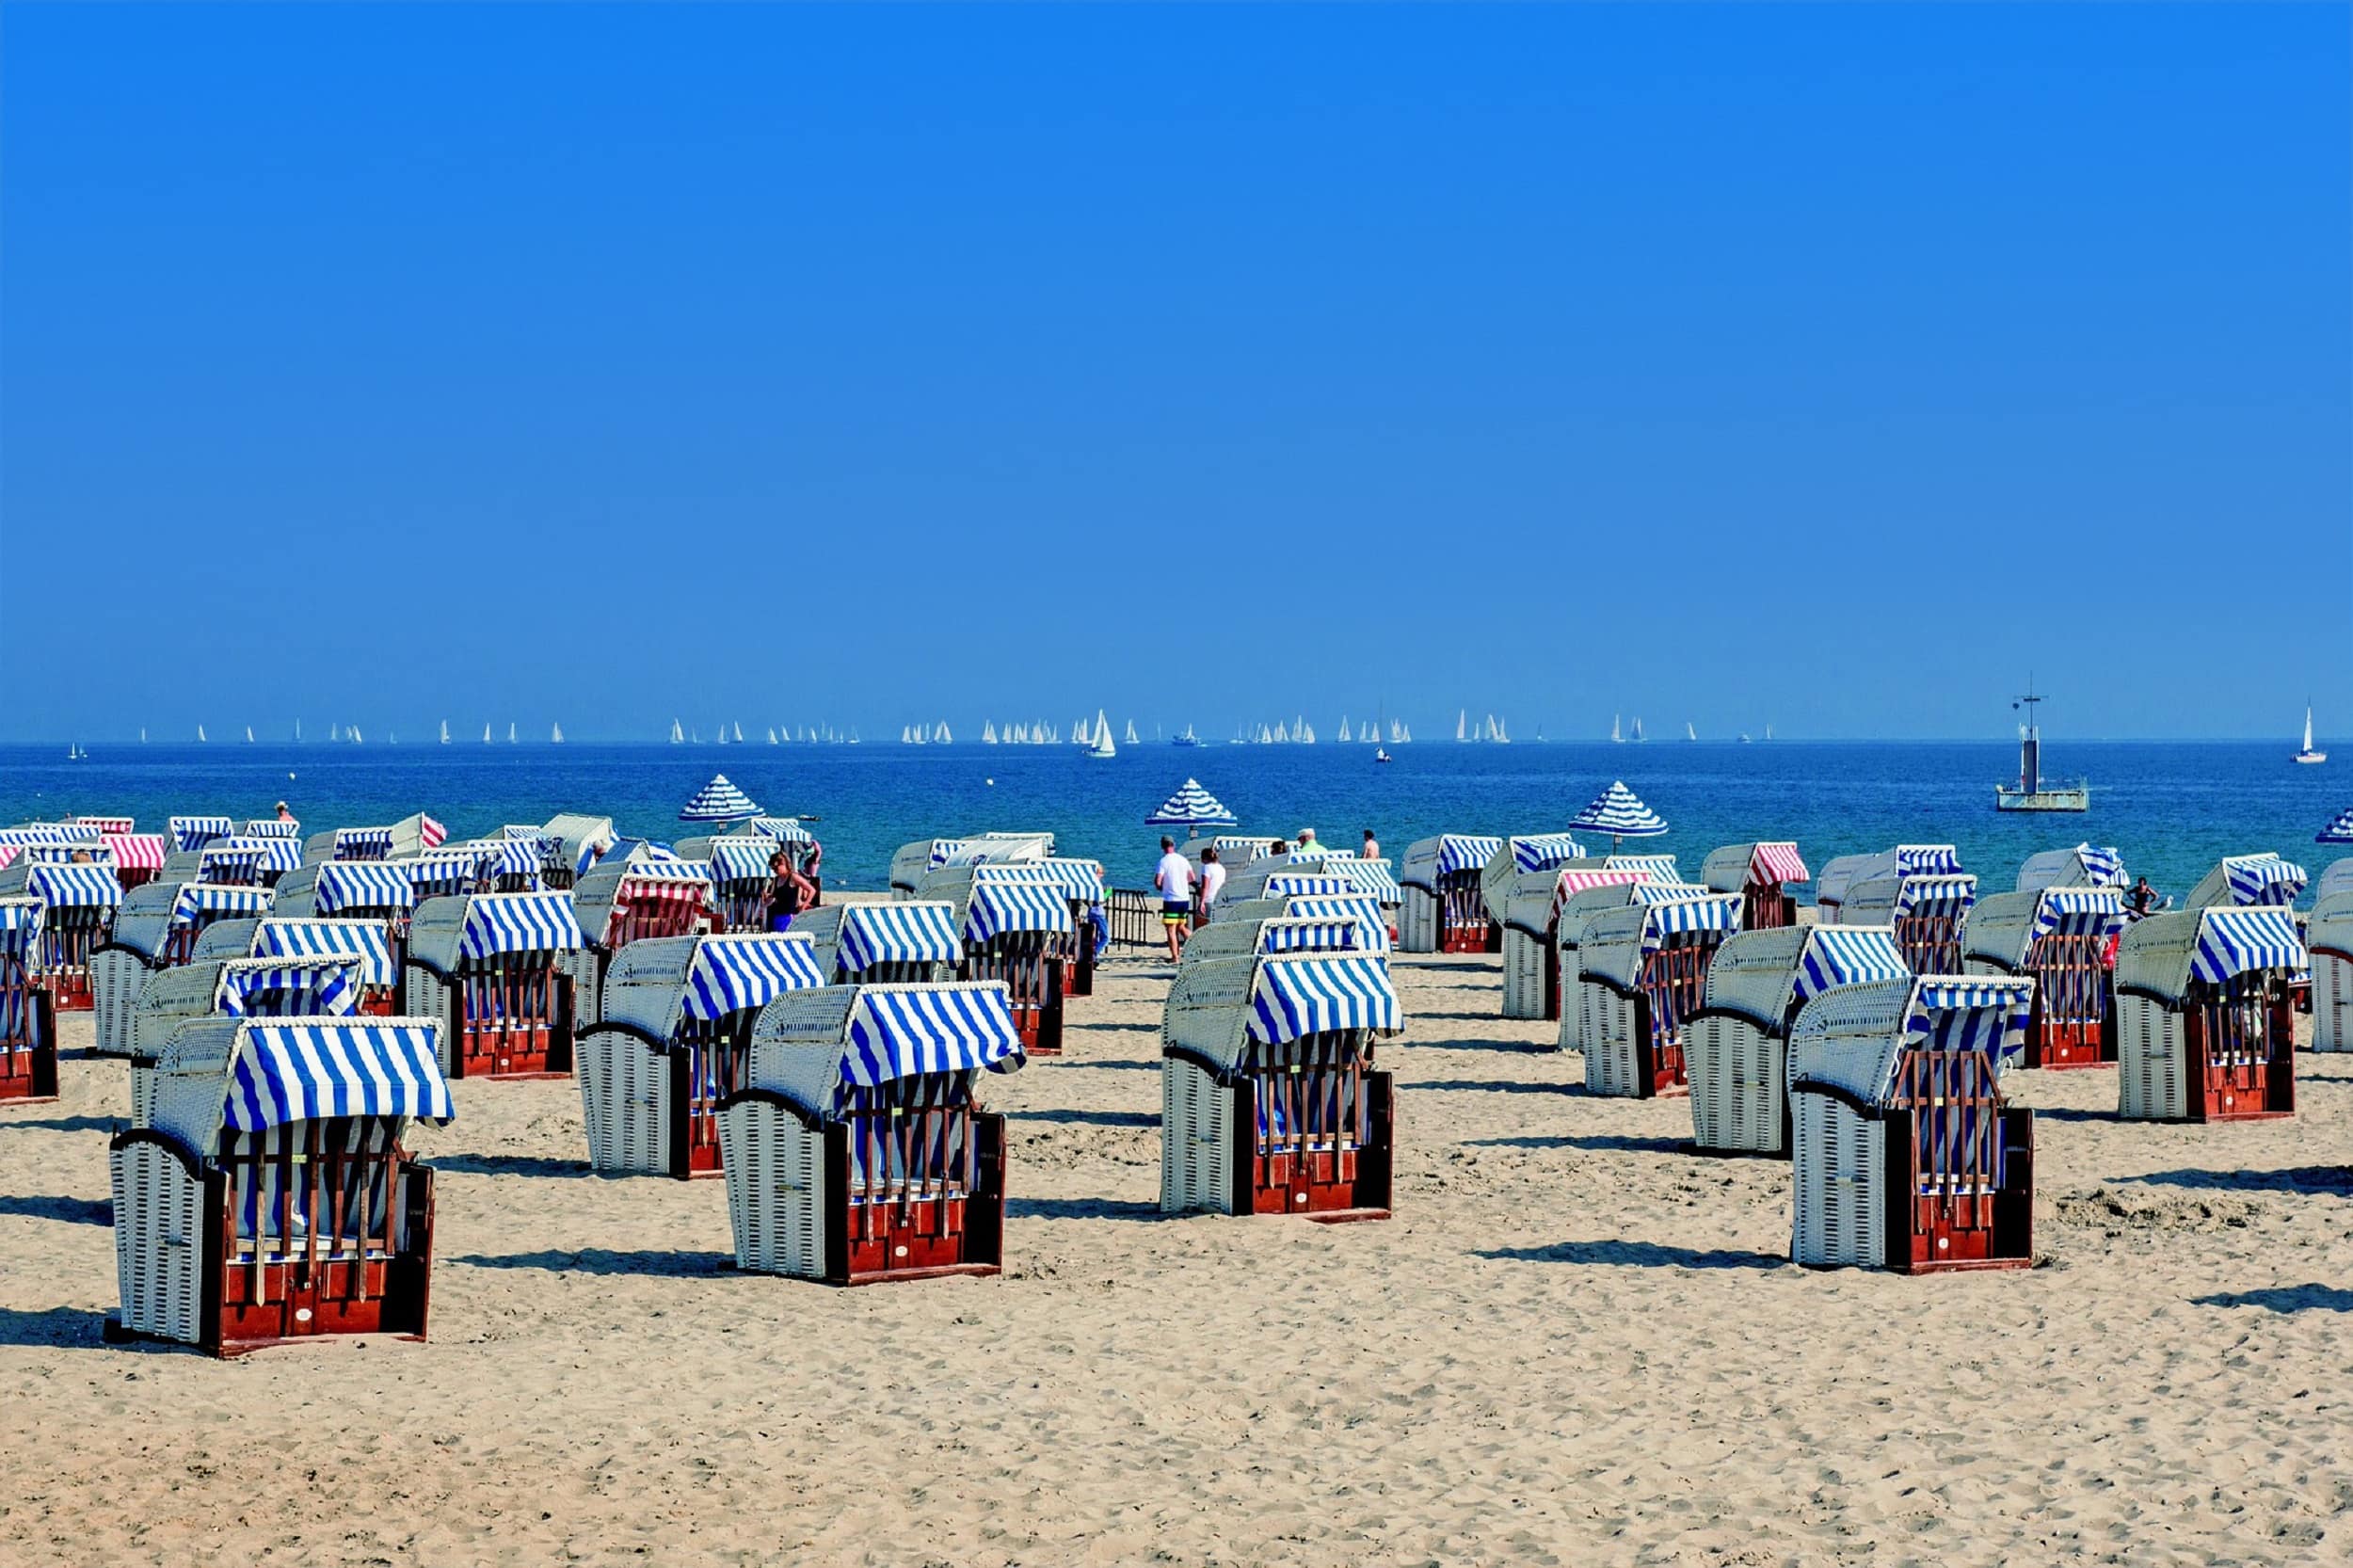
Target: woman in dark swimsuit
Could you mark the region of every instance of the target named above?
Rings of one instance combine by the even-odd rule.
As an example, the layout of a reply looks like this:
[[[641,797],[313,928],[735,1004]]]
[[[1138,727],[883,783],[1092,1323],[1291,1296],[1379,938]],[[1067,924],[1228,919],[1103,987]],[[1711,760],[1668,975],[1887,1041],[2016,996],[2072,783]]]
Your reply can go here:
[[[772,874],[764,895],[768,930],[774,934],[789,931],[794,918],[808,904],[808,885],[793,867],[788,852],[780,848],[770,856],[769,865]]]

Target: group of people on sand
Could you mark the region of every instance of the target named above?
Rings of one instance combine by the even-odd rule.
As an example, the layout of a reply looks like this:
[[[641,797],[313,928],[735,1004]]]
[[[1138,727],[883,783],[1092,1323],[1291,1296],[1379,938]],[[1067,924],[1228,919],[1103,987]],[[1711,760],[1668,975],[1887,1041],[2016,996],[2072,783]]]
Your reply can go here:
[[[1160,842],[1162,853],[1155,873],[1155,886],[1162,904],[1162,923],[1172,963],[1179,960],[1183,944],[1197,918],[1207,918],[1223,890],[1227,874],[1215,845],[1204,847],[1198,871],[1177,849],[1175,839],[1164,835]],[[1277,857],[1318,848],[1314,828],[1302,828],[1295,840],[1274,839],[1268,842],[1268,855]],[[1382,852],[1373,829],[1366,828],[1359,855],[1364,859],[1378,859]]]

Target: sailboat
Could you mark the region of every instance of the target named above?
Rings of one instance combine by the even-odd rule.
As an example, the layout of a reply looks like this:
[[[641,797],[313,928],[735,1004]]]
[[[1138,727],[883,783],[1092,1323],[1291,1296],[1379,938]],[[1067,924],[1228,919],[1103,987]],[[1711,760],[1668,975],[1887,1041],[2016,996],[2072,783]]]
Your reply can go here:
[[[1608,739],[1613,744],[1623,744],[1624,737],[1621,731],[1620,716],[1613,714],[1612,727]]]
[[[330,721],[330,730],[329,737],[330,743],[340,742],[342,738],[340,725]],[[200,727],[200,738],[201,738],[201,727]]]
[[[935,744],[952,744],[952,738],[949,726],[944,720],[937,725],[935,736]]]
[[[200,724],[197,728],[197,736],[199,744],[206,744],[208,739],[203,726]]]
[[[1631,741],[1637,744],[1644,743],[1646,739],[1641,719],[1638,714],[1633,721],[1631,731]]]
[[[1769,720],[1765,728],[1764,740],[1769,743],[1773,739],[1772,727]]]
[[[2314,749],[2312,711],[2309,699],[2304,726],[2302,748],[2292,759],[2296,763],[2307,765],[2324,763],[2327,760],[2327,751]]]
[[[1132,718],[1127,723],[1125,737],[1126,744],[1132,746],[1140,744],[1138,735]]]
[[[1468,737],[1466,733],[1466,710],[1458,710],[1458,721],[1456,736],[1458,743],[1465,741]]]
[[[1184,731],[1171,741],[1171,744],[1178,746],[1198,746],[1202,744],[1194,730],[1193,726],[1189,722]]]
[[[563,744],[565,738],[559,722],[552,724],[551,744]]]
[[[69,754],[69,760],[88,760],[88,753],[78,745],[78,742],[70,742]]]
[[[1345,744],[1353,740],[1352,730],[1349,719],[1345,714],[1340,722],[1337,735],[1337,742]]]
[[[673,744],[684,744],[685,738],[682,724],[678,718],[674,717],[669,735],[669,742]],[[488,738],[488,726],[486,726],[486,742]]]
[[[1091,759],[1111,759],[1116,757],[1116,748],[1105,714],[1099,710],[1094,728],[1094,742],[1087,754]]]
[[[147,731],[145,728],[141,728],[139,734],[139,742],[143,744],[147,743]],[[298,724],[297,726],[297,741],[298,739]]]
[[[347,737],[351,744],[363,744],[363,736],[358,725],[347,727]]]
[[[1687,743],[1696,742],[1696,735],[1694,726],[1687,720],[1686,732]]]
[[[245,743],[250,744],[255,743],[254,733],[250,726],[246,726],[245,730]]]
[[[517,739],[516,727],[514,722],[510,721],[508,734],[506,738],[508,744],[515,744]]]
[[[772,745],[779,744],[777,733],[775,728],[771,727],[767,731],[767,742]]]
[[[984,726],[980,744],[990,745],[999,744],[999,736],[993,721],[984,721]]]

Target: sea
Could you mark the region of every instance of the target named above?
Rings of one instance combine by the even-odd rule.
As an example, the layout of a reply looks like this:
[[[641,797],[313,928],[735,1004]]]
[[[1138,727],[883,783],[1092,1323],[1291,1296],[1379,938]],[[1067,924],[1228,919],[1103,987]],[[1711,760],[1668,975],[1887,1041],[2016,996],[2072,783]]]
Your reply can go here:
[[[1160,834],[1142,820],[1188,778],[1196,778],[1253,832],[1291,834],[1309,826],[1329,845],[1354,847],[1370,827],[1394,864],[1413,840],[1445,832],[1503,834],[1558,831],[1611,781],[1622,780],[1669,824],[1669,834],[1625,847],[1676,855],[1690,878],[1713,847],[1753,839],[1794,839],[1810,866],[1902,842],[1953,842],[1987,892],[2008,889],[2027,855],[2084,841],[2119,848],[2129,870],[2178,896],[2225,855],[2274,851],[2318,872],[2343,850],[2314,844],[2314,834],[2353,801],[2352,760],[2299,767],[2281,742],[2047,743],[2045,778],[2089,778],[2092,806],[2086,814],[1997,814],[1993,786],[2016,776],[2016,746],[1993,743],[1877,744],[1783,741],[1765,743],[1405,743],[1379,764],[1369,744],[1132,746],[1101,760],[1072,747],[870,744],[99,744],[76,761],[61,746],[0,745],[0,824],[91,813],[129,814],[156,831],[173,812],[264,816],[282,798],[309,830],[388,823],[424,809],[465,838],[571,811],[611,816],[623,833],[663,842],[707,830],[680,824],[679,808],[714,775],[724,774],[771,814],[803,816],[823,841],[829,888],[884,888],[892,852],[905,841],[997,830],[1052,830],[1063,852],[1102,860],[1115,886],[1147,887]]]

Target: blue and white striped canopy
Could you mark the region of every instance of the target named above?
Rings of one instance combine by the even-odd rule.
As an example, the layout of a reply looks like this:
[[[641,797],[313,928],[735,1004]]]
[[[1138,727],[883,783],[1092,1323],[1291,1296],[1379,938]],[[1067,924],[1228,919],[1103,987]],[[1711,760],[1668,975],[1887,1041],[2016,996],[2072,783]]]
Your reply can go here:
[[[2310,879],[2304,868],[2272,854],[2228,857],[2222,863],[2233,905],[2290,905]]]
[[[2092,846],[2087,842],[2077,846],[2075,853],[2090,885],[2096,888],[2118,888],[2128,885],[2129,879],[2125,874],[2121,853],[2113,846]]]
[[[2032,925],[2027,936],[2028,943],[2051,934],[2093,936],[2103,939],[2122,930],[2127,920],[2121,894],[2111,887],[2072,888],[2044,888],[2040,894]]]
[[[851,1011],[840,1071],[844,1084],[873,1088],[893,1080],[923,1075],[1000,1068],[1009,1061],[1018,1065],[1024,1052],[1002,986],[862,987]]]
[[[971,887],[965,925],[965,939],[971,943],[984,943],[1002,934],[1020,932],[1071,932],[1075,927],[1067,898],[1058,887],[1040,882],[981,881]]]
[[[246,1026],[237,1050],[226,1096],[225,1119],[229,1128],[248,1133],[317,1118],[366,1115],[404,1116],[442,1123],[454,1115],[450,1094],[439,1064],[439,1026],[429,1022],[372,1023],[300,1020]]]
[[[1646,873],[1652,883],[1662,886],[1684,886],[1674,855],[1635,855],[1614,854],[1606,857],[1604,869],[1614,871],[1631,871]]]
[[[769,876],[768,859],[776,851],[777,841],[762,836],[716,838],[710,841],[710,864],[714,880],[722,882],[764,880]]]
[[[116,907],[122,902],[122,888],[112,867],[90,863],[32,866],[26,874],[25,892],[49,907]]]
[[[89,843],[57,841],[30,843],[22,846],[21,854],[24,864],[57,864],[88,863],[119,868],[120,858],[114,847],[104,842]]]
[[[40,929],[43,907],[37,900],[26,898],[0,898],[0,934],[27,932],[36,933]]]
[[[529,877],[536,888],[544,862],[541,843],[536,840],[504,839],[496,841],[495,854],[489,857],[496,872],[502,876]]]
[[[1394,1033],[1401,1026],[1401,1008],[1384,956],[1334,954],[1260,961],[1254,986],[1247,1037],[1261,1044],[1281,1045],[1316,1033],[1345,1030],[1369,1030]]]
[[[2218,984],[2237,974],[2266,968],[2302,969],[2309,964],[2309,956],[2291,910],[2276,906],[2214,906],[2203,910],[2190,969],[2191,978]]]
[[[1497,836],[1446,834],[1441,836],[1434,873],[1441,876],[1459,872],[1481,870],[1503,846],[1503,840]]]
[[[251,886],[196,882],[182,885],[174,898],[170,920],[173,926],[184,926],[194,922],[200,916],[233,918],[266,916],[275,898],[272,888]]]
[[[226,816],[175,816],[168,817],[168,825],[175,851],[187,852],[201,848],[214,840],[229,836],[234,830],[232,819]]]
[[[273,838],[300,839],[300,823],[291,820],[272,819],[250,819],[244,825],[242,836],[248,838]]]
[[[1144,819],[1144,824],[1193,828],[1236,824],[1239,820],[1193,778],[1188,777],[1179,789]]]
[[[1938,1049],[1983,1051],[1993,1056],[1997,1064],[2022,1054],[2035,990],[2032,979],[2007,977],[1962,980],[1942,977],[1916,983],[1903,1027],[1908,1037],[1924,1038]]]
[[[1893,917],[1906,917],[1934,907],[1955,914],[1965,913],[1976,902],[1977,879],[1972,873],[1909,875],[1903,879],[1891,912]]]
[[[1060,889],[1065,898],[1091,904],[1101,904],[1106,894],[1101,867],[1095,862],[1067,857],[1050,857],[1034,861],[1010,862],[974,867],[975,882],[1030,883]]]
[[[91,846],[101,841],[104,836],[96,827],[69,824],[33,824],[0,829],[0,846],[21,846],[52,844]]]
[[[337,860],[366,858],[380,859],[391,851],[394,830],[389,826],[349,827],[336,829],[332,842],[332,859]]]
[[[380,921],[366,920],[264,920],[257,928],[251,951],[253,956],[292,958],[350,956],[360,959],[360,984],[370,986],[391,985],[396,979],[386,928]]]
[[[1283,898],[1298,896],[1321,897],[1346,896],[1356,891],[1356,885],[1349,879],[1319,871],[1314,872],[1282,872],[1269,875],[1265,880],[1260,896],[1264,898]]]
[[[1923,873],[1928,874],[1958,873],[1962,870],[1957,847],[1950,844],[1897,845],[1894,852],[1894,870],[1900,874]]]
[[[1523,873],[1547,870],[1562,864],[1569,860],[1587,857],[1585,848],[1570,835],[1563,833],[1513,837],[1510,840],[1515,869]]]
[[[755,834],[780,843],[807,843],[815,841],[814,835],[796,818],[785,817],[755,816],[742,824]]]
[[[359,982],[357,967],[349,960],[338,958],[223,965],[215,999],[216,1011],[230,1016],[349,1016],[356,1011]]]
[[[2314,841],[2320,843],[2336,844],[2353,843],[2353,808],[2348,808],[2334,818],[2315,836]]]
[[[1738,894],[1716,894],[1703,891],[1694,896],[1652,902],[1643,924],[1642,940],[1645,952],[1656,949],[1666,936],[1702,931],[1737,932],[1740,928],[1742,899]]]
[[[760,808],[721,773],[697,792],[680,812],[680,820],[685,822],[732,822],[760,815]]]
[[[1368,950],[1363,924],[1353,919],[1338,919],[1302,920],[1286,919],[1261,921],[1257,948],[1259,953],[1361,952]]]
[[[228,839],[214,841],[200,852],[199,879],[208,881],[250,880],[258,876],[263,861],[263,850],[258,842]]]
[[[1387,952],[1391,946],[1386,918],[1377,899],[1369,895],[1357,893],[1336,896],[1303,895],[1287,898],[1283,910],[1285,917],[1319,920],[1349,920],[1360,927],[1356,947],[1369,951]]]
[[[387,911],[413,908],[417,897],[410,863],[373,861],[330,861],[316,867],[313,887],[313,904],[322,915],[354,908]]]
[[[1571,826],[1611,835],[1615,839],[1661,836],[1669,831],[1667,824],[1640,800],[1622,781],[1615,781],[1572,821]]]
[[[962,949],[953,924],[952,906],[936,902],[889,903],[845,905],[837,933],[837,964],[841,972],[855,975],[884,962],[952,963],[961,956]]]
[[[585,942],[570,896],[560,891],[475,895],[470,899],[460,932],[458,959],[481,959],[510,952],[577,952]]]
[[[1703,885],[1688,884],[1673,880],[1655,880],[1630,885],[1628,902],[1648,904],[1665,904],[1710,895],[1711,890]],[[1594,886],[1609,886],[1605,882],[1597,882]]]
[[[412,900],[471,891],[483,875],[483,856],[472,846],[462,845],[433,850],[405,860],[384,863],[398,871],[411,884]]]
[[[682,1005],[686,1018],[712,1021],[744,1010],[762,1007],[784,992],[823,985],[825,980],[815,963],[812,942],[782,935],[754,934],[708,936],[697,943],[684,981]]]
[[[208,856],[230,851],[253,856],[253,863],[264,870],[280,873],[300,868],[303,858],[303,848],[300,839],[281,836],[245,836],[219,841],[203,852]]]
[[[1837,986],[1910,978],[1912,971],[1887,929],[1818,925],[1811,928],[1793,978],[1792,1000],[1801,1005],[1818,994]]]
[[[1345,856],[1331,856],[1322,861],[1320,868],[1325,874],[1337,876],[1348,881],[1359,891],[1385,904],[1397,905],[1402,903],[1402,888],[1386,861],[1380,859],[1368,860]]]

